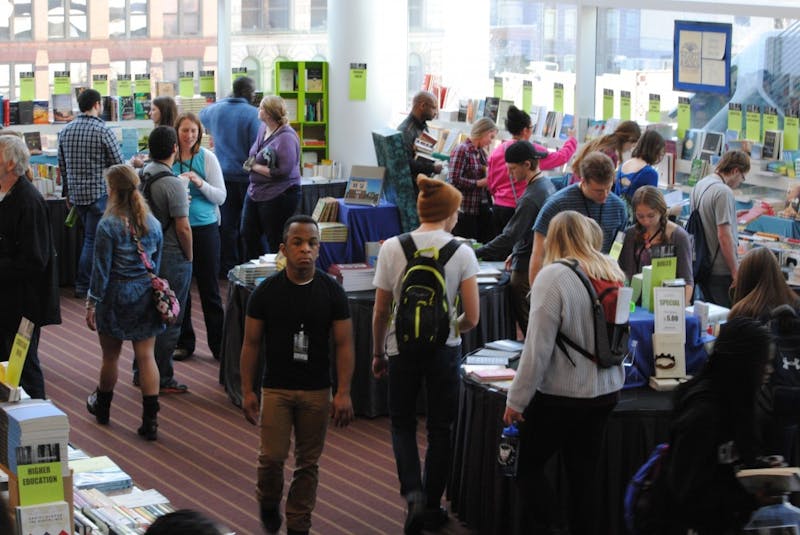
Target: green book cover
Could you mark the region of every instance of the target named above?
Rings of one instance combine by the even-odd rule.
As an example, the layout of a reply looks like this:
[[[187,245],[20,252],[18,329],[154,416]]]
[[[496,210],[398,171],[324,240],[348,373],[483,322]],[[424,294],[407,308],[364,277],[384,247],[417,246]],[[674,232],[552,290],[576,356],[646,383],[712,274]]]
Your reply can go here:
[[[642,287],[641,291],[642,303],[642,307],[650,311],[653,311],[652,300],[653,293],[652,290],[652,265],[650,266],[644,266],[642,269]]]
[[[654,300],[653,295],[653,289],[661,286],[664,280],[673,279],[676,277],[677,257],[665,257],[663,258],[653,258],[651,261],[651,281],[650,297],[648,310],[653,311]]]

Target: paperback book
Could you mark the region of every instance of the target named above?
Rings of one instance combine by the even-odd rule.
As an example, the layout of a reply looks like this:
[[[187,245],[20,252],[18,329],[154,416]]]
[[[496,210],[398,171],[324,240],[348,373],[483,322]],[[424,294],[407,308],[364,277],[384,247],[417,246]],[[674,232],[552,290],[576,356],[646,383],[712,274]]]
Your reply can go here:
[[[19,534],[32,535],[70,535],[74,532],[71,524],[69,504],[65,501],[27,506],[17,506],[16,515],[18,530]]]
[[[352,167],[351,176],[348,181],[344,197],[345,204],[359,204],[373,206],[378,206],[381,196],[385,171],[384,167],[364,166],[360,166],[356,165]]]

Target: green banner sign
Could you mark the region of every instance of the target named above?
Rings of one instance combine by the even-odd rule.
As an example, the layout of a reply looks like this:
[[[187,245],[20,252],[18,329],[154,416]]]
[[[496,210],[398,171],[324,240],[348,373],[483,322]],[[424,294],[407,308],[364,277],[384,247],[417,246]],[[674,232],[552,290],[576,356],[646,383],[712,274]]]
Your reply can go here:
[[[553,91],[553,103],[554,111],[563,113],[564,109],[564,88],[563,83],[555,83]]]
[[[614,113],[614,90],[605,88],[603,90],[603,112],[602,116],[603,120],[608,120],[612,118]]]
[[[800,120],[795,112],[791,114],[787,113],[784,122],[784,150],[789,151],[794,151],[798,150],[800,143],[799,137],[800,131]]]
[[[70,71],[56,71],[54,74],[54,89],[53,94],[59,95],[70,94],[71,87],[70,78]]]
[[[631,120],[631,95],[630,91],[624,91],[624,90],[620,92],[620,119],[623,121]]]
[[[194,71],[187,71],[179,73],[179,95],[184,98],[190,98],[194,96]]]
[[[656,123],[661,121],[661,113],[660,94],[649,94],[649,102],[647,116],[646,118],[648,122]]]
[[[688,97],[679,97],[677,116],[677,135],[679,139],[683,139],[687,130],[690,128],[691,122],[691,117],[690,102]]]
[[[132,95],[131,79],[131,75],[118,75],[117,82],[117,96],[123,97],[127,97]]]
[[[745,118],[745,138],[751,141],[759,142],[761,138],[761,114],[758,105],[748,105]]]
[[[247,68],[245,67],[238,67],[236,68],[232,68],[232,81],[234,81],[239,78],[243,77],[247,75]]]
[[[367,63],[350,63],[349,86],[349,100],[355,100],[362,101],[366,100],[367,80]]]
[[[493,93],[494,97],[502,99],[503,97],[503,78],[496,76],[495,78],[494,76]]]
[[[136,74],[135,77],[135,82],[134,93],[141,94],[150,93],[151,91],[150,74]]]
[[[738,133],[742,133],[742,121],[743,117],[742,112],[742,107],[741,103],[729,103],[728,107],[727,128],[728,130],[732,130]]]
[[[524,80],[522,87],[522,109],[526,112],[530,112],[532,107],[532,81],[528,80]]]
[[[215,71],[211,70],[200,71],[200,93],[211,93],[215,92]]]
[[[20,90],[19,101],[32,101],[35,97],[35,78],[33,72],[20,72]]]
[[[97,90],[102,96],[109,96],[109,89],[108,76],[105,74],[95,74],[92,78],[92,85],[93,89]]]

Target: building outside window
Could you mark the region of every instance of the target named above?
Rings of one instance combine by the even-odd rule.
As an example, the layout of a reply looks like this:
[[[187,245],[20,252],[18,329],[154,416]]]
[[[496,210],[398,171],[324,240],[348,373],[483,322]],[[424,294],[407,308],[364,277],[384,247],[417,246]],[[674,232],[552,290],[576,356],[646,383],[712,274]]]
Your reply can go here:
[[[31,0],[0,0],[0,40],[28,40],[32,39],[32,21]]]
[[[87,28],[87,0],[48,0],[48,36],[52,39],[85,39],[88,37]]]
[[[199,0],[163,0],[163,14],[164,36],[188,36],[199,35],[201,30],[200,17],[200,9]]]
[[[286,31],[290,30],[290,25],[291,21],[290,12],[291,4],[289,0],[269,0],[268,15],[268,28],[271,30],[277,30]]]
[[[241,31],[246,32],[258,31],[264,29],[264,0],[241,0]]]
[[[310,0],[310,27],[311,31],[327,31],[327,0]]]
[[[0,94],[7,96],[9,100],[17,100],[19,97],[19,85],[20,73],[25,72],[34,72],[33,64],[29,63],[2,63],[0,66]]]
[[[109,16],[109,37],[114,38],[147,37],[148,33],[148,0],[108,0]]]

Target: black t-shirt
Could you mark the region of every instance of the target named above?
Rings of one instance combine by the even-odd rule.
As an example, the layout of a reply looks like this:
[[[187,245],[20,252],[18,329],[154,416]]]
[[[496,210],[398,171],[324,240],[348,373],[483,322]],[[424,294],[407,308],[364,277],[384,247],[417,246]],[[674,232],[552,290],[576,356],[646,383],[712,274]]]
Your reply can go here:
[[[327,274],[316,271],[311,283],[299,286],[288,280],[284,270],[263,281],[255,290],[248,301],[247,315],[264,323],[264,344],[266,356],[266,366],[262,387],[296,390],[314,390],[331,386],[330,367],[330,335],[333,321],[349,319],[350,315],[346,294],[341,286]],[[298,362],[293,358],[294,336],[302,329],[308,338],[308,362]]]

